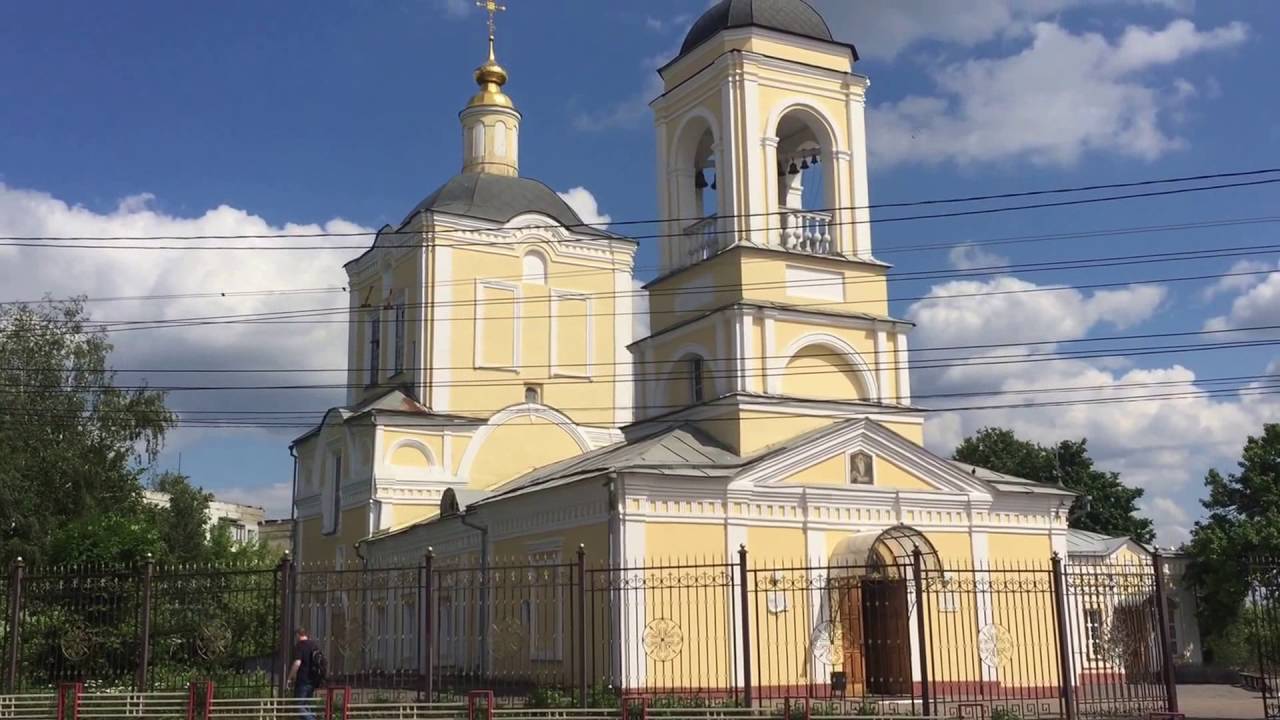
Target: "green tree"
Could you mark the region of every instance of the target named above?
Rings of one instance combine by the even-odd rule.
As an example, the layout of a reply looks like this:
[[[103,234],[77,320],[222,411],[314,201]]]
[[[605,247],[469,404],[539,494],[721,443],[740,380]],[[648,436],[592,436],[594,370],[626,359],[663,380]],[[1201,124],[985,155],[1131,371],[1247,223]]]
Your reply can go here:
[[[141,475],[156,457],[174,417],[165,407],[164,394],[144,388],[118,388],[107,362],[112,347],[104,334],[91,328],[81,300],[6,306],[0,309],[0,562],[6,563],[20,555],[35,563],[45,559],[56,531],[67,523],[87,528],[96,516],[138,508]]]
[[[1280,561],[1280,423],[1265,424],[1261,435],[1248,438],[1244,445],[1237,472],[1224,476],[1216,470],[1210,470],[1204,480],[1209,497],[1201,501],[1208,514],[1194,526],[1187,549],[1192,557],[1191,575],[1198,588],[1202,627],[1210,635],[1228,636],[1230,626],[1240,618],[1249,591],[1251,564],[1260,558]],[[1266,578],[1269,585],[1280,582],[1280,578]]]
[[[1115,536],[1128,536],[1143,544],[1153,542],[1155,535],[1152,521],[1140,515],[1136,504],[1145,491],[1124,485],[1117,473],[1097,469],[1087,450],[1087,440],[1064,440],[1052,446],[1044,446],[1017,437],[1012,430],[986,427],[961,442],[952,456],[957,460],[1005,474],[1043,483],[1062,486],[1082,494],[1074,502],[1070,516],[1069,527]]]

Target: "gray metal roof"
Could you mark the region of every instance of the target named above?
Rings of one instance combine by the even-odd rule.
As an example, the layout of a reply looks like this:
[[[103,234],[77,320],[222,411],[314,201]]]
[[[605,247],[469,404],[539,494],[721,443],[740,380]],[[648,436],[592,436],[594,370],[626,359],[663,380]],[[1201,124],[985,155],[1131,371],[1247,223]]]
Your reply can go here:
[[[830,42],[835,42],[829,27],[818,11],[803,0],[723,0],[708,10],[694,22],[683,43],[678,57],[686,54],[724,30],[750,26],[761,27],[798,36]],[[849,44],[855,60],[857,56],[856,50]]]
[[[587,477],[623,470],[685,476],[728,477],[734,475],[743,460],[705,433],[692,426],[684,425],[647,435],[641,434],[618,443],[533,470],[499,487],[488,500],[507,497],[519,493],[564,485]]]
[[[404,220],[405,224],[418,213],[426,210],[504,223],[523,213],[534,212],[547,215],[566,227],[581,233],[605,236],[612,234],[584,224],[579,215],[547,185],[529,178],[504,176],[482,173],[464,173],[453,177],[417,205]]]
[[[1127,544],[1132,539],[1126,536],[1109,536],[1095,532],[1077,529],[1069,529],[1067,533],[1068,554],[1080,556],[1109,556]]]
[[[1078,494],[1062,486],[1048,484],[1001,473],[985,468],[953,460],[947,461],[967,474],[991,485],[1003,492],[1012,493],[1074,496]]]

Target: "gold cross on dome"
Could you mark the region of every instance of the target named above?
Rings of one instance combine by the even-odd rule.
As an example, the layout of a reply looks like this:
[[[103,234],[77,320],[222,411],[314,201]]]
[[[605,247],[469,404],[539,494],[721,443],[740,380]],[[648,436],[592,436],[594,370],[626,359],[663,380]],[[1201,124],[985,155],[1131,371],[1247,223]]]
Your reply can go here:
[[[494,0],[476,0],[476,6],[485,10],[488,15],[488,27],[490,39],[493,39],[495,35],[495,20],[497,12],[506,11],[507,7],[498,3]]]

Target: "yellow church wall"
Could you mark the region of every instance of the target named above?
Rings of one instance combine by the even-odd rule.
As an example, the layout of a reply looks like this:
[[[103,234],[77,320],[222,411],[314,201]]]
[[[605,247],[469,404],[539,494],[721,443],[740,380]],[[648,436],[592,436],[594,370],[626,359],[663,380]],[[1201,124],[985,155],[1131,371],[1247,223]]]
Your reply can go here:
[[[741,421],[737,423],[723,422],[714,424],[726,426],[725,430],[732,433],[736,427],[739,442],[734,446],[740,454],[749,454],[770,446],[777,445],[797,435],[830,425],[840,418],[813,416],[800,416],[753,411],[740,412]]]
[[[739,288],[742,282],[741,269],[736,259],[737,251],[731,250],[648,285],[650,309],[650,333],[654,334],[704,313],[708,310],[729,304],[742,297]]]
[[[866,393],[861,387],[856,370],[845,361],[830,356],[833,352],[824,346],[811,346],[802,349],[790,359],[782,370],[781,394],[796,397],[826,397],[852,400],[866,398]]]
[[[545,420],[526,416],[495,428],[477,451],[468,479],[470,488],[489,489],[531,470],[584,452],[565,428]]]
[[[323,533],[322,516],[299,520],[299,563],[310,563],[333,564],[341,555],[347,563],[355,560],[354,544],[370,535],[368,506],[362,505],[357,507],[344,509],[340,515],[339,527],[337,533],[327,534]]]
[[[691,51],[678,66],[673,65],[664,72],[665,89],[669,91],[692,77],[723,54],[736,51],[764,54],[811,66],[847,73],[852,71],[852,62],[846,49],[834,47],[829,50],[797,46],[793,44],[757,35],[753,37],[745,35],[731,40],[723,37],[714,38]]]
[[[421,504],[400,504],[390,503],[384,506],[384,512],[390,511],[390,528],[399,528],[434,517],[439,514],[439,503]]]
[[[936,487],[932,485],[898,465],[882,457],[876,456],[874,460],[874,485],[904,490],[936,490]]]
[[[786,478],[783,482],[787,484],[818,486],[838,486],[846,484],[846,469],[845,458],[841,453],[803,469]]]
[[[806,539],[802,528],[757,527],[748,527],[746,544],[751,566],[772,566],[795,565],[807,557]]]
[[[445,455],[443,447],[443,438],[438,434],[413,433],[384,430],[382,434],[382,447],[387,454],[386,461],[393,465],[418,469],[423,469],[440,464]],[[431,457],[425,456],[420,449],[411,444],[396,446],[402,441],[420,443],[429,449]]]
[[[677,564],[696,557],[699,562],[725,562],[725,537],[723,524],[710,524],[645,522],[645,563],[650,566]],[[736,563],[736,555],[732,558]]]
[[[919,445],[924,445],[924,423],[914,423],[883,421],[876,421],[888,429]]]
[[[1043,534],[1022,534],[993,532],[988,534],[989,557],[993,568],[998,568],[1007,563],[1020,563],[1027,567],[1048,568],[1052,553],[1052,544],[1047,532]]]
[[[458,246],[453,249],[451,287],[453,320],[447,324],[451,349],[450,412],[482,416],[525,401],[525,385],[541,385],[541,403],[560,408],[577,423],[601,425],[614,423],[614,376],[623,339],[616,336],[615,267],[565,261],[543,246],[532,243],[499,252]],[[522,282],[523,256],[530,249],[547,258],[547,285]],[[601,382],[584,382],[587,375],[600,378]]]

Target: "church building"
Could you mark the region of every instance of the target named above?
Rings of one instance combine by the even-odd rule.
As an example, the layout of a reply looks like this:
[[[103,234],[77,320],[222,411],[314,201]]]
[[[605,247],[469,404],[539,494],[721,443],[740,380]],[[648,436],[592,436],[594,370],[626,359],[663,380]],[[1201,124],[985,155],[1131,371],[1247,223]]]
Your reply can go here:
[[[632,281],[638,242],[585,223],[552,189],[520,173],[521,116],[490,38],[489,58],[475,71],[477,90],[461,110],[461,171],[428,195],[397,225],[382,228],[369,250],[347,264],[350,298],[348,398],[290,446],[296,457],[297,560],[306,563],[419,557],[431,546],[437,554],[480,554],[482,539],[492,557],[566,557],[582,543],[594,560],[655,561],[691,554],[727,557],[743,545],[761,555],[826,563],[854,541],[901,525],[939,557],[971,563],[1065,555],[1070,492],[950,462],[923,448],[924,419],[912,402],[908,347],[910,323],[889,315],[887,265],[873,255],[867,178],[866,77],[855,73],[856,48],[833,37],[823,18],[803,0],[724,0],[696,19],[677,56],[660,69],[664,92],[653,101],[657,168],[661,271],[647,283],[648,334],[636,338],[632,315],[646,307]]]
[[[659,69],[664,90],[652,103],[660,234],[660,272],[640,292],[633,283],[638,241],[589,225],[548,186],[522,173],[519,158],[522,116],[490,37],[488,59],[475,71],[476,91],[460,110],[461,170],[425,197],[398,225],[383,227],[367,252],[349,262],[348,397],[290,446],[295,457],[296,560],[302,563],[416,563],[431,549],[438,563],[567,564],[582,547],[592,565],[649,566],[691,558],[732,563],[744,546],[754,558],[808,566],[909,564],[916,548],[933,567],[1047,562],[1053,552],[1067,556],[1069,491],[954,462],[924,449],[924,418],[912,398],[908,340],[912,324],[889,313],[888,265],[877,258],[870,225],[866,119],[867,78],[856,72],[857,53],[804,0],[721,0],[694,21],[677,55]],[[975,628],[998,612],[989,606],[972,609]],[[634,334],[636,312],[648,312],[647,334]]]

